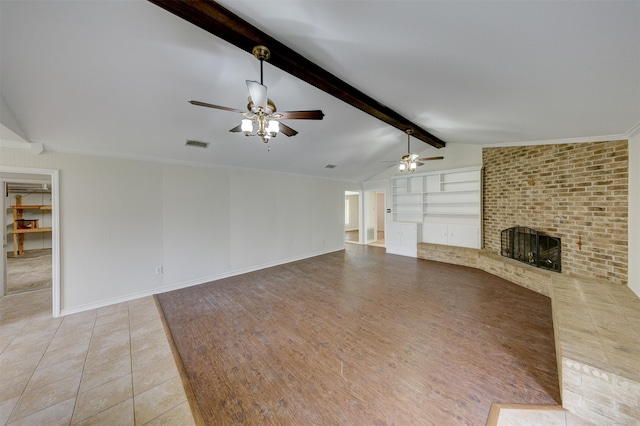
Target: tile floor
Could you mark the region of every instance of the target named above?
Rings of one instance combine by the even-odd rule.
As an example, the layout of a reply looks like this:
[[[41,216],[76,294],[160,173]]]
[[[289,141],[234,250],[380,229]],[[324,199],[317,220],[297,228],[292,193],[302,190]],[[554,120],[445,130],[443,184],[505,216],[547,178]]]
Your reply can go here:
[[[561,408],[555,409],[537,409],[533,407],[512,405],[500,407],[496,422],[488,422],[486,426],[592,426],[592,424],[569,412]]]
[[[0,416],[0,425],[73,425],[96,424],[121,425],[194,425],[193,420],[179,374],[153,298],[147,297],[60,318],[51,318],[51,294],[50,289],[7,296],[0,298]]]

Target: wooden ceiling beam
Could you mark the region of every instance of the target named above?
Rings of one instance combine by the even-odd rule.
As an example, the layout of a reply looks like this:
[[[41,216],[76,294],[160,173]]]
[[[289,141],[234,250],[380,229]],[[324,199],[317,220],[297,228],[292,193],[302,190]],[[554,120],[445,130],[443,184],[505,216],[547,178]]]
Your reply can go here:
[[[210,33],[250,53],[255,45],[265,45],[270,51],[271,55],[268,62],[272,65],[286,72],[404,132],[409,129],[413,130],[412,136],[436,148],[445,147],[445,142],[399,114],[335,76],[249,23],[214,1],[208,0],[148,0],[155,4]]]

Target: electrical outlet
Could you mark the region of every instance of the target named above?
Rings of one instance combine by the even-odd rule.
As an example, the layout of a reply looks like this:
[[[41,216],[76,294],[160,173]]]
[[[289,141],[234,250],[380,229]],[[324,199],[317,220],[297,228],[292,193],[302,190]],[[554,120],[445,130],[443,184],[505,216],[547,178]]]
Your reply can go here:
[[[156,274],[159,275],[163,273],[163,266],[157,266],[155,269]]]

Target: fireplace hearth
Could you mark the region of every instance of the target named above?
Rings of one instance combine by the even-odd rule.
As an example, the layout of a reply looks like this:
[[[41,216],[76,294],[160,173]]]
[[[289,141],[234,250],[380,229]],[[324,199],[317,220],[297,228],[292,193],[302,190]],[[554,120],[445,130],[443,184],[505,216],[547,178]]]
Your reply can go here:
[[[542,232],[526,227],[513,227],[501,231],[501,255],[510,258],[541,268],[557,272],[561,272],[561,239],[550,236]]]

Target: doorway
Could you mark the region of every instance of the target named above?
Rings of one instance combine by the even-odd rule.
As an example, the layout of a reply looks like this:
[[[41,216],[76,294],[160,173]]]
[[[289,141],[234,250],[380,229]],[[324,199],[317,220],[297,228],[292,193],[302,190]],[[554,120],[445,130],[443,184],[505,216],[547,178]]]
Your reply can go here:
[[[365,232],[364,233],[364,244],[380,247],[385,247],[385,192],[382,190],[365,191],[364,196],[364,215],[363,219]]]
[[[360,220],[360,193],[353,191],[345,191],[345,222],[344,226],[345,238],[345,242],[350,243],[361,243]]]
[[[380,247],[385,247],[385,192],[383,191],[376,191],[376,220],[375,241],[367,243],[370,245]]]
[[[60,314],[59,215],[59,171],[55,170],[12,167],[0,167],[0,186],[4,193],[0,200],[0,208],[3,212],[2,218],[3,234],[2,240],[3,250],[0,265],[0,297],[21,292],[50,288],[52,299],[52,315],[57,318]],[[17,266],[15,260],[20,262]]]
[[[5,215],[4,222],[7,233],[5,237],[7,241],[5,253],[6,257],[6,279],[4,287],[4,294],[9,295],[47,289],[51,289],[52,283],[52,214],[51,183],[49,179],[45,181],[21,180],[10,180],[4,182],[5,205]]]

